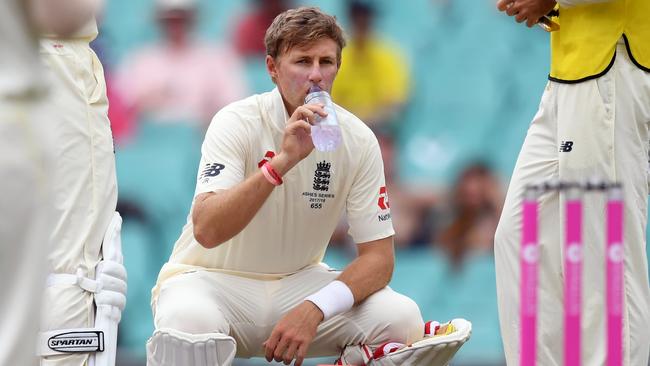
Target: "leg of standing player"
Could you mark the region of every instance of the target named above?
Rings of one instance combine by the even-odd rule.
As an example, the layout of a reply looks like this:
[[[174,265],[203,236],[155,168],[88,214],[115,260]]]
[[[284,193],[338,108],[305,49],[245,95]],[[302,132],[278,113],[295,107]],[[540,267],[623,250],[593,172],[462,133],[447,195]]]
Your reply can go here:
[[[101,258],[102,242],[109,224],[113,218],[117,197],[114,155],[110,124],[107,116],[108,104],[102,67],[97,57],[89,46],[88,39],[61,40],[57,39],[42,39],[41,44],[41,53],[53,80],[51,97],[48,101],[50,107],[57,111],[50,122],[55,126],[53,135],[57,142],[55,155],[55,169],[52,177],[57,221],[52,237],[52,251],[49,256],[51,275],[71,275],[80,271],[84,278],[95,279],[95,269]],[[41,330],[45,332],[63,329],[92,328],[95,324],[95,299],[92,293],[76,284],[59,283],[47,287],[44,296],[44,312]],[[60,365],[80,366],[85,365],[90,353],[71,353],[42,357],[42,365]]]
[[[523,184],[550,178],[583,181],[595,176],[611,181],[619,181],[624,184],[625,224],[625,271],[624,278],[625,300],[623,340],[626,365],[647,364],[648,348],[641,346],[650,342],[650,292],[648,285],[645,249],[645,227],[647,219],[647,142],[650,117],[648,88],[650,76],[632,64],[623,45],[618,45],[617,59],[611,70],[600,78],[575,84],[550,83],[542,101],[539,112],[531,126],[512,178],[504,210],[495,239],[495,253],[501,327],[508,364],[518,363],[519,331],[517,287],[519,275],[517,264],[518,255],[520,202]],[[540,322],[538,362],[545,365],[561,365],[563,321],[555,309],[562,307],[563,271],[560,233],[565,231],[565,217],[561,209],[564,204],[564,195],[547,194],[540,197],[540,246],[541,250],[540,293]],[[605,196],[589,193],[585,198],[583,300],[583,350],[583,364],[602,364],[605,359],[605,343],[604,276],[604,214]]]
[[[47,144],[45,136],[41,136],[46,125],[37,100],[32,98],[7,100],[0,97],[0,174],[3,178],[0,182],[2,197],[0,201],[0,243],[2,243],[2,254],[0,258],[0,291],[3,295],[0,304],[0,337],[3,343],[0,359],[0,365],[36,365],[37,361],[33,342],[25,341],[34,339],[37,333],[41,298],[45,276],[45,257],[49,230],[49,226],[48,163],[46,159]]]
[[[557,179],[557,143],[555,114],[556,92],[554,83],[549,83],[546,88],[537,113],[530,126],[511,179],[502,214],[495,237],[495,251],[497,290],[501,331],[507,363],[515,366],[519,361],[521,325],[519,315],[520,304],[519,293],[520,264],[519,255],[521,236],[522,200],[526,186],[550,180]],[[559,242],[561,237],[559,213],[560,209],[558,195],[551,191],[542,193],[538,198],[539,206],[538,212],[539,232],[538,236],[539,260],[545,266],[540,268],[539,275],[538,309],[561,307],[561,296],[562,286],[560,281],[561,261]],[[562,355],[561,343],[551,343],[543,349],[539,345],[548,334],[538,332],[537,343],[538,361],[541,354],[546,353]],[[544,317],[544,323],[550,323],[561,329],[561,317]],[[553,366],[558,364],[548,363]]]

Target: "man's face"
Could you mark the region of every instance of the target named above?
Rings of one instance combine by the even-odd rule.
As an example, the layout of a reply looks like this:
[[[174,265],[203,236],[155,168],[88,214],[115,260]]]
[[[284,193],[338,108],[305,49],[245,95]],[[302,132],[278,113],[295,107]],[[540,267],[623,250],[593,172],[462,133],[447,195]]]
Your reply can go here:
[[[275,81],[287,107],[290,113],[299,106],[304,104],[304,99],[312,85],[316,84],[323,90],[330,92],[338,70],[337,61],[337,53],[338,47],[334,39],[324,38],[301,48],[293,48],[280,55],[274,60],[271,56],[267,56],[267,65],[269,73]]]
[[[159,15],[158,20],[167,39],[176,44],[185,42],[188,35],[189,34],[194,23],[194,12],[189,10],[172,9],[163,11]]]

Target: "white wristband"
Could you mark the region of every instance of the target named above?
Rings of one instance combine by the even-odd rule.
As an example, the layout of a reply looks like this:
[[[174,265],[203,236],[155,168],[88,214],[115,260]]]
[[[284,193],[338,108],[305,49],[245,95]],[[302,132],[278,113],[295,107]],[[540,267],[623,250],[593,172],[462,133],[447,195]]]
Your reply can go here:
[[[324,313],[324,321],[329,319],[334,316],[345,312],[351,309],[354,304],[354,297],[349,287],[341,281],[335,280],[327,285],[317,292],[304,299],[311,302],[312,302]]]

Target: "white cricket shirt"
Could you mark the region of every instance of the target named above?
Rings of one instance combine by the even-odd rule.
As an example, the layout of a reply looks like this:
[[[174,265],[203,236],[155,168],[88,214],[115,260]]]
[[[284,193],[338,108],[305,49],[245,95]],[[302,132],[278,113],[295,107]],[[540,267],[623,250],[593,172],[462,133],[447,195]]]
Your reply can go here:
[[[279,278],[320,262],[323,257],[330,238],[343,213],[347,212],[351,235],[357,244],[388,237],[394,234],[385,183],[382,159],[378,142],[371,130],[360,120],[343,108],[335,106],[344,141],[335,152],[322,152],[315,150],[283,177],[284,184],[276,187],[250,223],[239,234],[214,249],[205,249],[195,239],[190,215],[168,263],[163,266],[159,278],[159,283],[179,272],[200,268],[259,278]],[[195,195],[202,193],[231,188],[257,172],[262,161],[268,160],[280,150],[285,123],[289,118],[277,88],[270,92],[253,96],[229,105],[215,115],[207,132],[203,145]]]

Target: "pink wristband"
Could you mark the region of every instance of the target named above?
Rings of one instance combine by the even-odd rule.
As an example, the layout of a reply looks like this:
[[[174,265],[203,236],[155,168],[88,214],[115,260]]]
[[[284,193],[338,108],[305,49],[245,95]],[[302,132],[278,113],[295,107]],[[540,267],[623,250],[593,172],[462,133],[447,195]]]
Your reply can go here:
[[[268,162],[265,162],[260,168],[263,174],[268,181],[274,185],[277,186],[281,185],[283,183],[282,179]]]

